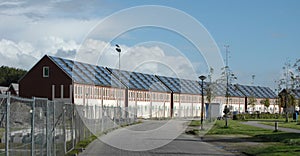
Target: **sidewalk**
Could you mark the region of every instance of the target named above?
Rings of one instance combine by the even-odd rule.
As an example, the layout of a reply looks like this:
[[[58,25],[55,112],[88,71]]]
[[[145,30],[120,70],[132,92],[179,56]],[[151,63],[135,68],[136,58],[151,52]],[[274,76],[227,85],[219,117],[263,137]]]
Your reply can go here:
[[[275,124],[274,122],[274,126],[271,126],[258,123],[258,121],[249,121],[247,122],[240,122],[243,124],[249,125],[262,128],[266,129],[275,130]],[[300,133],[300,130],[289,128],[278,127],[278,130],[281,131],[293,133]]]
[[[79,154],[81,156],[96,156],[100,155],[115,156],[153,156],[151,155],[160,156],[170,155],[187,156],[201,155],[228,156],[233,156],[234,154],[226,151],[210,144],[204,142],[199,138],[192,136],[182,134],[177,137],[171,134],[175,134],[182,130],[183,126],[186,121],[168,121],[169,126],[165,122],[167,121],[147,121],[140,124],[127,127],[116,130],[111,132],[106,135],[101,137],[93,142],[88,146],[84,152]],[[146,134],[149,133],[150,135]]]

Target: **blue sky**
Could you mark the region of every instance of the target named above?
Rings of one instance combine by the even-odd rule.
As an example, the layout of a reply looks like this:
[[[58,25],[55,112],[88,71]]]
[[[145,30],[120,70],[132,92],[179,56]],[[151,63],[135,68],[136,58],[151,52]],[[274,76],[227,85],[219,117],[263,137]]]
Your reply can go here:
[[[79,46],[81,42],[85,40],[88,33],[104,18],[120,10],[141,5],[162,5],[178,9],[190,15],[200,22],[207,30],[211,35],[220,49],[222,55],[225,56],[223,45],[230,44],[230,66],[233,71],[238,77],[237,83],[250,84],[251,80],[251,75],[256,75],[254,84],[267,86],[274,88],[274,82],[281,74],[282,65],[289,59],[292,63],[296,58],[300,58],[300,29],[300,9],[300,1],[294,0],[254,0],[250,1],[238,0],[218,1],[220,0],[193,1],[189,0],[183,1],[179,0],[155,1],[134,0],[126,1],[70,1],[66,0],[62,1],[6,1],[0,2],[0,55],[2,59],[0,65],[5,65],[28,69],[42,56],[46,54],[70,57]],[[202,74],[207,72],[207,67],[203,68],[203,56],[199,55],[194,46],[181,36],[171,31],[162,29],[145,27],[127,32],[113,41],[120,44],[124,47],[129,48],[138,45],[146,46],[134,49],[137,50],[144,50],[148,46],[149,55],[153,49],[157,51],[157,56],[161,56],[161,49],[164,54],[169,56],[176,55],[174,48],[181,52],[188,61],[190,61],[195,69],[196,74]],[[157,45],[160,49],[155,49],[153,41],[169,44],[166,48]],[[108,41],[106,36],[102,36],[100,41],[91,43],[105,44]],[[115,62],[116,60],[107,59],[101,65],[110,66],[109,62]],[[168,57],[171,63],[177,61],[179,57]],[[154,11],[153,12],[154,16],[160,16]],[[180,67],[173,69],[180,71]]]

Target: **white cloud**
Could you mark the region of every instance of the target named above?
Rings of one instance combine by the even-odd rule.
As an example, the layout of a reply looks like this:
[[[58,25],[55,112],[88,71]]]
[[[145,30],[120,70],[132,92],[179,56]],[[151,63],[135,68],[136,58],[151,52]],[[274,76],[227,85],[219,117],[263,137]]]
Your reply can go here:
[[[0,38],[7,38],[14,41],[25,40],[32,43],[37,42],[47,36],[54,36],[62,38],[66,40],[74,40],[79,43],[93,27],[98,21],[98,19],[91,20],[71,19],[50,19],[33,22],[27,18],[22,16],[8,16],[0,15]]]
[[[115,30],[121,26],[115,23],[120,21],[113,20],[104,24],[99,23],[100,19],[91,13],[95,11],[95,6],[90,3],[103,3],[99,2],[83,2],[78,0],[72,1],[19,1],[17,0],[12,2],[8,1],[0,2],[0,40],[0,54],[4,60],[0,64],[28,69],[45,54],[74,59],[80,61],[114,68],[118,68],[118,54],[115,50],[115,46],[106,41],[115,37]],[[191,62],[182,55],[172,56],[166,55],[165,51],[158,46],[145,46],[141,45],[137,46],[129,47],[125,45],[121,45],[123,51],[121,54],[121,63],[122,69],[126,70],[144,72],[156,74],[178,76],[186,78],[194,78]],[[82,45],[80,44],[87,35],[95,39],[86,39]],[[119,19],[124,20],[123,24],[131,24],[127,19]],[[125,33],[121,37],[128,37]],[[101,10],[99,7],[97,10]],[[80,15],[81,11],[83,15]]]
[[[2,59],[1,64],[25,69],[30,69],[40,58],[46,54],[70,59],[74,59],[77,61],[100,65],[101,66],[105,66],[118,69],[118,54],[115,50],[115,45],[112,45],[104,41],[89,39],[81,46],[73,40],[65,40],[58,37],[51,36],[42,39],[36,45],[25,41],[15,42],[5,39],[0,40],[0,55]],[[121,58],[121,69],[131,71],[169,76],[177,76],[181,78],[194,79],[196,78],[190,61],[182,55],[174,56],[169,56],[165,54],[164,50],[157,46],[139,46],[129,47],[121,44],[122,49]]]
[[[74,52],[78,47],[78,46],[75,41],[66,41],[60,38],[54,37],[47,37],[40,41],[38,45],[34,45],[28,42],[22,41],[19,42],[15,42],[11,40],[4,39],[0,40],[0,47],[1,65],[11,66],[26,69],[28,69],[34,65],[33,63],[40,59],[42,56],[46,54],[51,55],[62,55],[61,53],[68,52],[72,53],[73,51],[73,56],[69,56],[69,58],[74,58],[75,53]],[[64,54],[65,57],[67,55],[65,54]]]
[[[13,41],[5,40],[2,39],[0,42],[0,56],[2,65],[12,66],[25,69],[29,67],[35,60],[35,59],[36,58],[29,54],[32,52],[33,47],[30,45],[26,43],[22,42],[18,43],[14,43]]]
[[[120,45],[122,50],[121,55],[121,68],[122,70],[142,72],[143,73],[155,74],[169,76],[178,77],[188,79],[197,79],[192,63],[183,55],[179,54],[174,56],[166,55],[165,51],[161,47],[153,45],[154,46],[145,46],[139,45],[131,47],[124,45]],[[92,64],[96,64],[102,66],[118,69],[118,54],[115,50],[115,45],[103,41],[88,39],[83,44],[77,52],[76,57],[76,61],[84,62]]]
[[[28,18],[33,21],[37,21],[48,18],[55,18],[60,17],[78,19],[89,19],[96,16],[94,15],[101,12],[111,6],[112,4],[97,0],[97,1],[67,0],[42,0],[44,1],[36,0],[13,0],[15,1],[7,0],[3,0],[0,3],[0,14],[4,15],[13,16],[23,16]]]

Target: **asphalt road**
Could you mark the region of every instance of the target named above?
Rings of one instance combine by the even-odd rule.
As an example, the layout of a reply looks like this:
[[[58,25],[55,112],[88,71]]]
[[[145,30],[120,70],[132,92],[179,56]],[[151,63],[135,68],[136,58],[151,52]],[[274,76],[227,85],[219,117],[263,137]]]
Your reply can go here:
[[[81,156],[97,156],[101,155],[106,156],[147,156],[152,155],[163,156],[178,155],[182,156],[209,155],[217,156],[218,155],[235,155],[222,149],[216,147],[212,145],[201,141],[201,139],[193,136],[183,134],[187,121],[146,121],[141,124],[136,125],[116,130],[107,134],[102,136],[89,145],[83,153],[79,154]]]

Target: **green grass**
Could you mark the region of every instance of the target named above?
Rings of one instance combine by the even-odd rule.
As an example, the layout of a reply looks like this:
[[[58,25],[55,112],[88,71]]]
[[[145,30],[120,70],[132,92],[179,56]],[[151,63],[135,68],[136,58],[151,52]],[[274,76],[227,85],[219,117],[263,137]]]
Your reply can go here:
[[[86,147],[92,142],[96,139],[97,139],[97,136],[93,135],[91,136],[86,139],[79,142],[78,143],[73,150],[66,154],[66,156],[72,156],[79,153],[80,152],[82,151],[79,149],[82,149]]]
[[[300,126],[299,122],[288,122],[280,121],[282,122],[278,122],[278,126],[280,127],[289,128],[296,129],[300,130]],[[262,124],[273,126],[274,126],[275,122],[274,124],[275,120],[274,122],[259,122]]]
[[[265,147],[265,146],[260,147],[252,148],[247,149],[244,153],[249,154],[247,155],[264,156],[296,156],[300,154],[299,147],[295,146],[288,146],[284,144],[280,143],[275,143],[273,144],[269,144],[269,145]]]
[[[192,127],[200,126],[201,125],[201,121],[199,120],[192,120],[188,126],[194,126]]]
[[[207,135],[243,135],[252,136],[248,139],[251,139],[253,141],[257,141],[261,143],[265,146],[257,146],[249,148],[243,149],[243,153],[250,155],[268,156],[272,156],[274,155],[278,156],[295,155],[300,155],[300,135],[295,133],[278,132],[274,132],[271,130],[264,129],[242,124],[239,121],[229,120],[229,127],[225,129],[224,122],[225,121],[217,121],[213,128],[209,131]]]
[[[264,129],[242,124],[238,121],[232,120],[228,120],[228,125],[229,125],[226,129],[225,125],[225,121],[221,120],[218,120],[212,128],[207,134],[210,135],[215,135],[215,134],[219,135],[236,134],[245,135],[254,136],[258,134],[270,134],[274,132],[271,130]]]

